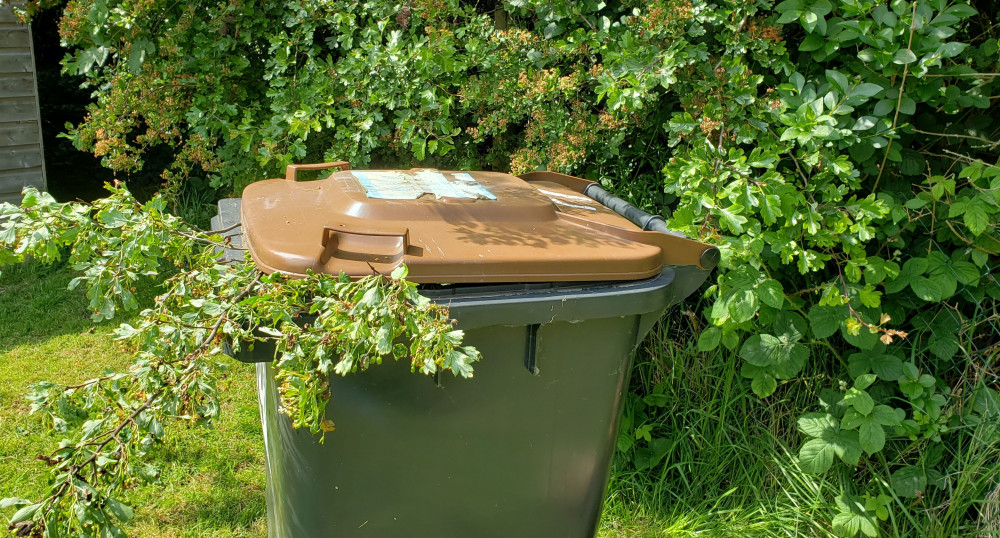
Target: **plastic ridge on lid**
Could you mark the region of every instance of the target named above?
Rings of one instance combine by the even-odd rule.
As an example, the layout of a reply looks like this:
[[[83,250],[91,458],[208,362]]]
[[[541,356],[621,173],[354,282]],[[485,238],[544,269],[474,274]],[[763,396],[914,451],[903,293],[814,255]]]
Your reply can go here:
[[[346,162],[290,166],[286,178],[252,183],[242,194],[242,222],[245,243],[258,266],[265,272],[280,272],[298,277],[312,271],[361,277],[375,272],[387,274],[402,263],[408,264],[410,280],[423,283],[472,283],[635,280],[653,277],[666,265],[692,265],[708,271],[717,263],[718,251],[715,247],[676,235],[644,230],[583,192],[594,182],[551,172],[537,172],[517,177],[503,173],[423,169],[401,170],[352,170]],[[326,178],[314,181],[298,181],[297,170],[340,168]],[[630,208],[626,213],[631,219],[650,215],[619,200]]]

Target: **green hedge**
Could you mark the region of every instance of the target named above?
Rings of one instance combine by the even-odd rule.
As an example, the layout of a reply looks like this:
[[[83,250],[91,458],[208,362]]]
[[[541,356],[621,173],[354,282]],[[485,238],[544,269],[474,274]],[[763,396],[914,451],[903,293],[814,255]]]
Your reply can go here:
[[[759,398],[775,397],[797,380],[809,359],[834,361],[841,382],[815,387],[816,407],[801,410],[798,464],[807,473],[828,473],[833,466],[852,466],[830,518],[835,533],[874,535],[894,506],[947,501],[970,450],[1000,442],[997,382],[1000,214],[997,5],[987,0],[847,0],[599,2],[518,0],[502,3],[449,0],[381,1],[192,2],[185,0],[74,0],[66,5],[62,26],[67,72],[86,75],[97,97],[85,122],[67,128],[74,143],[117,171],[137,171],[151,147],[169,147],[175,160],[163,173],[168,192],[193,182],[236,193],[249,182],[278,175],[287,163],[348,160],[357,167],[410,165],[524,171],[548,168],[596,179],[643,206],[670,214],[670,226],[721,247],[724,261],[706,294],[708,328],[698,336],[699,350],[738,349],[741,372]],[[969,510],[942,534],[966,530],[999,476],[994,462],[972,481]]]

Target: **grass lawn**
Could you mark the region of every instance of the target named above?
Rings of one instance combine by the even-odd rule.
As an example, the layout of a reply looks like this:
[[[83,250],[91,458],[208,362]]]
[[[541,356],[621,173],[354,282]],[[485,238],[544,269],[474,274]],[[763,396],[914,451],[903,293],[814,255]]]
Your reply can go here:
[[[822,536],[827,532],[813,517],[835,493],[820,479],[806,477],[794,471],[782,440],[794,438],[792,413],[797,403],[778,401],[766,408],[753,398],[734,371],[735,358],[720,354],[699,354],[671,339],[665,326],[658,329],[638,353],[636,380],[667,381],[665,412],[658,413],[655,428],[669,437],[670,450],[652,470],[636,472],[619,460],[608,493],[599,536]],[[47,468],[34,456],[51,450],[60,438],[47,432],[42,416],[29,416],[23,395],[29,384],[43,379],[59,382],[78,381],[129,363],[129,351],[108,337],[112,324],[92,326],[82,292],[65,290],[73,274],[68,269],[33,266],[6,267],[0,279],[0,496],[39,497],[47,480]],[[266,536],[263,452],[252,369],[235,363],[222,387],[229,398],[214,429],[174,429],[152,456],[163,470],[159,486],[138,486],[124,500],[136,507],[137,517],[128,529],[131,535],[145,537],[192,536]],[[8,518],[13,508],[2,512]]]

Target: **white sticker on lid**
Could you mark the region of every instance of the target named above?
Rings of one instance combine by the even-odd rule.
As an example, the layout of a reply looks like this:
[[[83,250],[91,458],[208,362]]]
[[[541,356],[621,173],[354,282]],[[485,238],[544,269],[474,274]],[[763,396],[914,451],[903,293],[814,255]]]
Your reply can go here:
[[[365,190],[368,198],[401,200],[416,199],[426,194],[433,195],[437,198],[460,198],[496,200],[495,196],[466,173],[452,173],[454,179],[450,180],[438,170],[424,169],[413,172],[407,171],[351,171],[352,175],[359,181]]]

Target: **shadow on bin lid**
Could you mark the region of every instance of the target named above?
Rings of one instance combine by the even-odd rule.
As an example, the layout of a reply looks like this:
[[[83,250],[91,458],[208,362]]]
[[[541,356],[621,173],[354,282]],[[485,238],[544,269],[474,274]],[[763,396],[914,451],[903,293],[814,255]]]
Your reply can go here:
[[[251,184],[244,190],[242,205],[243,237],[257,265],[264,271],[300,276],[309,271],[364,276],[376,271],[386,275],[403,262],[409,266],[409,280],[424,283],[473,283],[636,280],[658,275],[664,265],[693,265],[709,271],[717,263],[718,251],[715,247],[681,237],[642,229],[582,193],[589,181],[553,173],[526,174],[527,180],[503,173],[425,170],[351,170],[346,162],[290,166],[285,179],[273,179]],[[299,169],[341,168],[324,180],[297,181]]]

